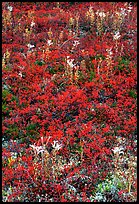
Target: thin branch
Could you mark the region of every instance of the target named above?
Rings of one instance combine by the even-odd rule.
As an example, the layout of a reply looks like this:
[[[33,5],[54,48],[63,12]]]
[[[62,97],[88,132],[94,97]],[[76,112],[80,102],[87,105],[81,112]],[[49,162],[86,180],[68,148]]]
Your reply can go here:
[[[67,43],[69,41],[75,37],[77,37],[77,34],[75,35],[71,38],[65,41],[59,48],[63,47],[63,45]]]

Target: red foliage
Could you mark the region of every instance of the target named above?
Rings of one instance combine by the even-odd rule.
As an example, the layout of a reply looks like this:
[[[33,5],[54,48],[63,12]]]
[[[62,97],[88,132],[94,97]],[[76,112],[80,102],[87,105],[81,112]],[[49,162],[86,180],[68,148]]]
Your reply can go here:
[[[106,177],[109,171],[112,171],[112,156],[111,151],[113,147],[117,142],[117,135],[129,139],[130,144],[134,143],[136,136],[136,87],[137,81],[136,76],[137,56],[136,49],[137,45],[136,34],[136,5],[132,6],[133,13],[127,13],[128,4],[120,2],[116,3],[108,2],[77,2],[72,6],[73,2],[2,2],[3,16],[3,33],[2,37],[3,73],[2,79],[3,91],[3,102],[2,106],[3,120],[2,124],[3,140],[19,140],[21,144],[12,143],[9,148],[3,148],[3,181],[2,185],[4,191],[11,186],[12,192],[8,197],[8,202],[21,201],[30,201],[28,202],[41,201],[64,202],[80,200],[90,202],[89,196],[98,182]],[[120,12],[120,8],[126,10],[127,15],[123,15],[119,21],[115,22],[116,16],[115,11]],[[133,145],[129,145],[127,149],[136,156],[136,150]],[[40,147],[38,155],[33,150],[30,145],[34,145],[34,149]],[[15,148],[18,155],[13,160],[12,153]],[[120,39],[114,40],[117,30],[119,31]],[[101,15],[108,15],[103,19],[101,21]],[[92,16],[91,9],[93,9],[94,17]],[[84,183],[82,178],[86,179]]]

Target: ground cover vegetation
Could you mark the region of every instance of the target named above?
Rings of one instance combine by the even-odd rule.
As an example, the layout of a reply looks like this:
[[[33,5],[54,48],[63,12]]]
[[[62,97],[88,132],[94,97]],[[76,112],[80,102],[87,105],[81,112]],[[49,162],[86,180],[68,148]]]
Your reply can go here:
[[[2,198],[4,202],[100,202],[117,202],[136,201],[137,195],[136,161],[137,157],[137,127],[136,123],[137,101],[137,3],[116,2],[2,2]]]

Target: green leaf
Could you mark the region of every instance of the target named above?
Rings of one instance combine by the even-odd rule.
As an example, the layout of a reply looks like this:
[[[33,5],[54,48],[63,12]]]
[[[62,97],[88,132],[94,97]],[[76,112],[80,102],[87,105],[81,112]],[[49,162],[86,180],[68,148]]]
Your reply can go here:
[[[95,79],[95,72],[93,71],[90,72],[90,77],[89,81],[91,82],[94,77]]]
[[[129,96],[135,99],[137,98],[137,93],[136,95],[135,90],[130,90],[129,92]]]

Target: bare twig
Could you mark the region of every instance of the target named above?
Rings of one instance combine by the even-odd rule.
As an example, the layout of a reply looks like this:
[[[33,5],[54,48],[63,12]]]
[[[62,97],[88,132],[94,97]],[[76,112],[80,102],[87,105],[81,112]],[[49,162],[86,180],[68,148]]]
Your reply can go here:
[[[76,35],[78,34],[75,35],[69,39],[64,42],[60,47],[60,48],[63,47],[64,43],[65,44],[72,39],[78,36]]]

